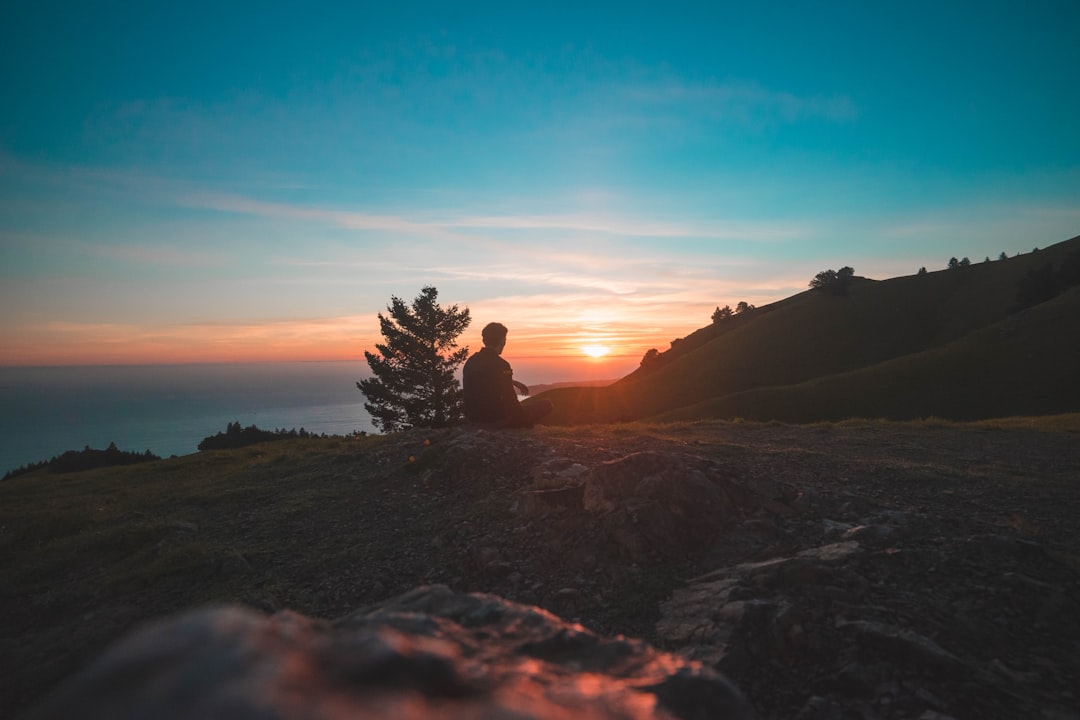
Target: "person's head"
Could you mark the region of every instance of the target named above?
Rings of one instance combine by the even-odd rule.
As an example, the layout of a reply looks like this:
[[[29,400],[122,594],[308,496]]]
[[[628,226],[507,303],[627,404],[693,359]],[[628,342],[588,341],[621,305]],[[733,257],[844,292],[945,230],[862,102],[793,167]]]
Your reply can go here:
[[[485,346],[500,353],[505,346],[508,330],[504,325],[496,322],[492,322],[485,326],[482,331],[482,338]]]

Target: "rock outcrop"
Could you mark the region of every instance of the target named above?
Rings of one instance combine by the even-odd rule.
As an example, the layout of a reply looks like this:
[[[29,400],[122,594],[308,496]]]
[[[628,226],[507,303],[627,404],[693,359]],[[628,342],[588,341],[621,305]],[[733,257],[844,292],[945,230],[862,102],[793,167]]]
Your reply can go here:
[[[535,607],[516,604],[491,595],[454,593],[443,586],[427,586],[329,623],[285,610],[270,616],[234,605],[205,609],[149,626],[119,642],[94,663],[71,679],[28,717],[38,720],[66,718],[272,718],[276,719],[389,718],[577,718],[630,720],[640,718],[751,718],[741,694],[719,674],[698,663],[655,650],[642,641],[618,637],[606,639]]]
[[[720,531],[733,525],[740,516],[742,500],[749,494],[722,475],[716,464],[699,457],[650,452],[637,452],[618,459],[598,464],[586,478],[584,485],[583,504],[585,510],[599,515],[606,529],[628,557],[633,558],[650,551],[674,560],[681,560],[698,552],[712,543]]]
[[[583,510],[594,518],[618,547],[624,560],[634,561],[650,556],[683,561],[700,555],[749,513],[765,508],[784,507],[778,501],[737,481],[718,463],[697,455],[668,452],[640,451],[588,467],[556,457],[534,473],[539,484],[555,486],[523,492],[518,505],[520,513],[537,516],[552,508],[569,508]]]
[[[663,604],[657,628],[658,643],[727,674],[774,717],[825,720],[849,718],[918,718],[929,720],[1036,717],[1077,720],[1075,686],[1068,667],[1076,665],[1080,605],[1059,583],[1077,586],[1076,571],[1037,544],[996,535],[943,539],[918,517],[887,511],[858,524],[827,521],[820,526],[838,541],[778,557],[723,567],[695,578]]]

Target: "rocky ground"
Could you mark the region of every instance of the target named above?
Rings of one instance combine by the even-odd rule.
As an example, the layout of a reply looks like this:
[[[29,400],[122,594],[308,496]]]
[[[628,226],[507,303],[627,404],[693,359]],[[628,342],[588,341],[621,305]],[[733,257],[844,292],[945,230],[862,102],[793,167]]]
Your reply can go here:
[[[963,718],[1080,717],[1080,555],[1074,529],[1080,497],[1080,449],[1075,437],[1040,437],[1035,433],[894,426],[800,428],[726,425],[689,427],[683,439],[613,436],[600,447],[590,439],[545,440],[534,474],[541,485],[585,485],[580,507],[567,490],[539,503],[527,493],[520,535],[573,555],[580,573],[563,574],[529,599],[581,618],[585,624],[613,631],[606,605],[620,603],[605,590],[627,579],[603,577],[612,567],[649,572],[662,557],[675,565],[684,559],[700,574],[660,602],[656,626],[639,630],[656,644],[718,667],[743,689],[762,717],[841,718]],[[491,538],[482,547],[522,548],[521,540]],[[557,541],[590,527],[598,536]],[[513,557],[509,568],[536,569]],[[609,554],[594,560],[593,551],[602,546]]]
[[[459,428],[319,446],[298,456],[272,457],[247,469],[265,491],[204,503],[195,515],[177,498],[163,507],[171,533],[158,543],[158,554],[200,543],[214,570],[170,579],[170,589],[97,591],[54,605],[58,577],[45,578],[21,599],[5,595],[4,655],[24,659],[2,669],[23,684],[6,707],[23,707],[117,633],[142,620],[211,600],[235,600],[268,612],[289,608],[317,617],[338,618],[421,585],[441,583],[459,591],[492,593],[518,603],[537,605],[603,635],[625,634],[721,670],[742,690],[760,718],[1080,718],[1080,542],[1074,530],[1080,503],[1080,438],[1075,432],[928,424],[860,423],[812,426],[696,423],[680,425],[495,432]],[[60,634],[78,647],[45,658],[34,649]],[[83,626],[89,614],[98,625],[92,638]],[[301,485],[309,490],[301,502],[288,494]]]

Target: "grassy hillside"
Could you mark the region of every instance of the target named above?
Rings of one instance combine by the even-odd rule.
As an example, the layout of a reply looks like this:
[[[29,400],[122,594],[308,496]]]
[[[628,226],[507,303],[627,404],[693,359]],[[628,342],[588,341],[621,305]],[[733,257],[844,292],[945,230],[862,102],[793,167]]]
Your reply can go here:
[[[443,549],[430,547],[433,536],[466,522],[484,521],[491,483],[454,484],[450,493],[434,480],[417,490],[427,465],[442,455],[423,445],[424,435],[416,432],[387,437],[290,440],[65,475],[31,474],[0,482],[0,563],[5,569],[0,595],[3,687],[0,708],[20,707],[97,652],[120,632],[152,617],[210,603],[239,602],[266,609],[286,607],[330,618],[376,599],[426,582],[450,580]]]
[[[940,417],[961,420],[1074,411],[1080,398],[1080,372],[1076,372],[1080,351],[1080,287],[1061,296],[949,343],[857,370],[816,379],[797,385],[756,389],[728,395],[661,414],[655,419],[738,418],[807,422],[851,417],[905,419]]]
[[[1080,312],[1068,301],[1053,311],[1054,321],[1024,331],[1023,324],[1042,316],[1014,312],[1019,281],[1047,263],[1058,267],[1067,255],[1080,251],[1080,237],[1032,253],[1004,260],[881,281],[857,279],[844,297],[810,290],[717,326],[701,328],[665,354],[665,362],[651,370],[643,368],[607,388],[568,388],[544,394],[556,404],[553,424],[571,424],[651,418],[692,406],[726,417],[740,415],[743,395],[756,390],[754,413],[787,412],[785,388],[942,348],[1009,318],[1014,332],[1023,331],[1031,348],[1041,343],[1038,333],[1080,325]],[[1032,356],[1021,362],[1008,344],[995,344],[972,337],[969,346],[990,367],[998,365],[1009,370],[1010,393],[1027,399],[1024,412],[1057,412],[1063,403],[1076,410],[1077,394],[1046,393],[1047,381],[1026,385],[1027,381],[1058,376],[1058,368],[1068,366],[1069,359],[1058,354],[1076,351],[1069,343],[1048,337],[1048,348],[1060,346],[1059,350]],[[947,376],[954,401],[940,406],[954,417],[988,417],[998,406],[983,397],[988,379],[979,372],[965,372],[955,349],[923,358],[920,372],[928,377]],[[934,414],[926,404],[900,403],[885,407],[865,406],[870,416],[889,416],[895,406],[900,418]],[[811,408],[799,414],[801,420],[826,419]],[[869,397],[887,397],[887,388],[873,391],[862,385]],[[997,350],[1012,353],[998,360],[981,357]],[[886,376],[859,376],[868,384]],[[836,412],[863,405],[834,405]]]

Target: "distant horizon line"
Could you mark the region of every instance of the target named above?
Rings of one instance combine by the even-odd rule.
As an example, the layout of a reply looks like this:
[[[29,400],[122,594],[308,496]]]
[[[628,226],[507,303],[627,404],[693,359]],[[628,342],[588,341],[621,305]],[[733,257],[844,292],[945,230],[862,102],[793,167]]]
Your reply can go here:
[[[169,367],[219,365],[263,364],[340,363],[366,363],[366,357],[351,359],[330,358],[316,359],[253,359],[219,360],[162,361],[55,362],[47,363],[0,363],[0,369],[37,368],[119,367],[150,367],[154,366]],[[637,357],[636,353],[613,353],[596,358],[568,354],[534,355],[523,355],[507,353],[506,357],[511,360],[550,360],[556,362],[564,362],[568,360],[577,360],[592,364],[612,359]]]
[[[567,362],[568,356],[507,356],[515,368],[515,377],[519,377],[532,386],[555,385],[566,383],[594,383],[600,380],[615,382],[636,370],[636,362],[632,366],[624,361],[637,355],[611,355],[598,358],[571,356]],[[192,368],[223,369],[247,366],[267,368],[286,366],[321,366],[338,365],[353,366],[360,377],[371,374],[365,359],[282,360],[253,360],[157,362],[57,363],[42,364],[0,365],[0,373],[12,373],[11,380],[17,380],[18,372],[109,371],[116,372],[159,369],[163,370]],[[604,370],[605,360],[617,360]],[[551,364],[537,366],[539,361],[549,360]]]
[[[221,365],[264,364],[338,363],[365,362],[363,358],[355,359],[295,359],[233,360],[180,361],[166,362],[140,361],[49,363],[27,364],[10,364],[0,363],[0,369],[32,369],[108,367],[112,368],[131,367],[176,367]]]

